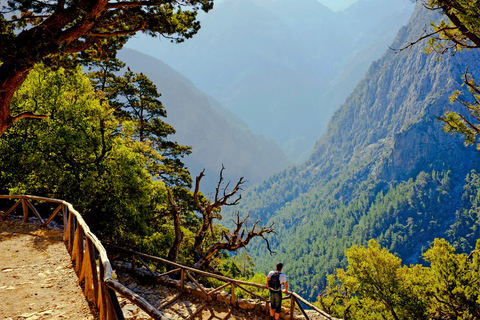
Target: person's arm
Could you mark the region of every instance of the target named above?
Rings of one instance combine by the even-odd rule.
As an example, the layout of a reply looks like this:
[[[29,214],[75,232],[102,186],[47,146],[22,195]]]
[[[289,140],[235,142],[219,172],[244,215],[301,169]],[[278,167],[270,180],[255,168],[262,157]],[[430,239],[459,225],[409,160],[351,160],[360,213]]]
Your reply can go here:
[[[287,293],[288,289],[288,282],[286,282],[284,283],[285,289],[284,288],[283,293]]]
[[[269,291],[269,286],[268,281],[269,283],[269,278],[270,274],[267,275],[266,286]]]

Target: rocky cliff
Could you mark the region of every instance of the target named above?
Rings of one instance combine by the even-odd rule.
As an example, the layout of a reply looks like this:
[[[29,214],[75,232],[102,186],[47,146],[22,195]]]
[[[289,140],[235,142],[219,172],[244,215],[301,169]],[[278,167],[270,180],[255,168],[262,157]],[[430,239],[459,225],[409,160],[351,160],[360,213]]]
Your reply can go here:
[[[398,255],[407,263],[421,262],[421,254],[436,237],[446,237],[457,243],[463,243],[462,250],[471,248],[472,239],[480,234],[472,229],[476,218],[471,218],[467,224],[461,217],[469,205],[467,198],[475,198],[478,186],[472,184],[476,176],[473,170],[478,167],[479,155],[474,147],[464,147],[462,137],[445,134],[441,130],[441,123],[436,119],[447,109],[456,109],[458,105],[451,105],[448,98],[454,89],[465,90],[461,86],[462,76],[467,66],[473,75],[479,75],[480,71],[475,63],[480,57],[477,52],[469,51],[453,56],[426,55],[423,51],[426,43],[420,43],[410,49],[401,51],[387,50],[382,58],[372,64],[367,73],[330,121],[327,131],[317,143],[311,157],[303,164],[281,172],[245,193],[243,207],[237,208],[265,221],[275,222],[278,235],[269,239],[273,248],[278,254],[274,259],[285,262],[285,270],[294,289],[313,299],[320,291],[327,273],[344,264],[344,250],[354,244],[365,244],[371,237]],[[437,15],[418,5],[407,25],[401,29],[391,47],[400,48],[419,37],[430,21],[438,19]],[[259,269],[265,271],[271,268],[272,260],[263,244],[259,242],[252,246],[251,252]],[[461,231],[468,229],[469,241]],[[465,228],[457,227],[461,220]]]

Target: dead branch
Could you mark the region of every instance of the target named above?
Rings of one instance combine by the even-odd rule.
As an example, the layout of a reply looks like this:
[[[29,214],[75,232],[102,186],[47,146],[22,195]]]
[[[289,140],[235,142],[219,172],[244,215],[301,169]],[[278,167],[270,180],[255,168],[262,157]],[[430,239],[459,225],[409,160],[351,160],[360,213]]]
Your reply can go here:
[[[264,239],[271,254],[273,253],[270,247],[268,239],[266,238],[266,234],[272,233],[277,234],[273,228],[274,223],[267,227],[259,227],[260,219],[254,222],[251,228],[246,227],[246,223],[249,217],[249,214],[242,220],[240,220],[240,216],[238,212],[236,214],[235,228],[232,232],[228,233],[225,231],[222,232],[222,240],[210,246],[210,248],[199,258],[195,264],[195,268],[200,268],[203,266],[220,250],[236,251],[247,246],[252,239],[256,237],[260,237]]]

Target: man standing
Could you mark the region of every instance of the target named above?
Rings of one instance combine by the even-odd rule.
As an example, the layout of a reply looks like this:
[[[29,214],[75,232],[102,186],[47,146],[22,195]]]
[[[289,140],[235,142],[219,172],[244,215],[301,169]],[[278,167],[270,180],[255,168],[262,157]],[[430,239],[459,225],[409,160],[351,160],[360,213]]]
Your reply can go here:
[[[270,292],[270,314],[272,319],[278,320],[280,315],[281,310],[282,296],[282,284],[284,284],[285,290],[284,288],[283,293],[287,293],[288,289],[288,285],[286,275],[282,274],[281,271],[283,267],[283,263],[278,263],[276,266],[276,271],[270,271],[267,277],[267,281],[266,285]]]

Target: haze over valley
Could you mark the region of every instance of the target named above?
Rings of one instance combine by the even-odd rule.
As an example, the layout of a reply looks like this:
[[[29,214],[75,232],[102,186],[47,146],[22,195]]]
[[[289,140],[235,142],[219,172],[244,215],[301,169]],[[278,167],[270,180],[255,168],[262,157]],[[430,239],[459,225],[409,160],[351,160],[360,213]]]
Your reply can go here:
[[[127,47],[143,52],[159,59],[188,78],[203,92],[213,97],[243,120],[254,134],[263,136],[276,142],[291,161],[300,162],[308,157],[316,141],[325,130],[330,117],[364,75],[370,63],[381,56],[393,39],[397,31],[408,19],[413,9],[412,3],[407,0],[389,0],[359,1],[342,11],[334,12],[315,0],[284,0],[280,1],[260,0],[225,0],[218,4],[211,12],[201,17],[202,27],[199,33],[193,38],[180,44],[172,44],[166,39],[154,39],[138,36],[128,42]]]

